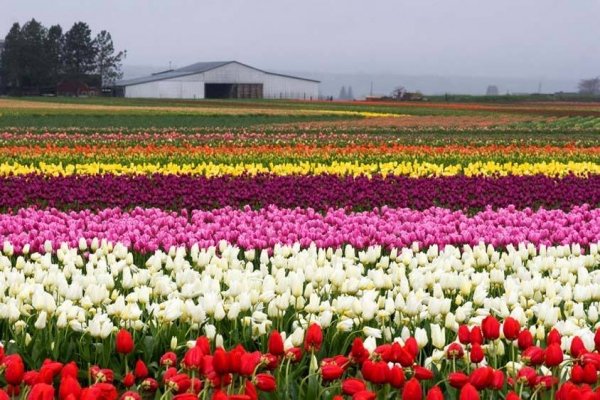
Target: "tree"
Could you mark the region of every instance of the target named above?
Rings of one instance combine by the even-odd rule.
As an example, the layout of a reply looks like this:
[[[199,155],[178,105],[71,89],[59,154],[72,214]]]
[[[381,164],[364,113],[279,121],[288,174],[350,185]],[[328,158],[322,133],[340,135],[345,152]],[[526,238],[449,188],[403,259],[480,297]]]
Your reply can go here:
[[[341,91],[340,89],[339,97],[337,98],[342,99],[346,99],[347,97],[346,89],[345,86],[342,86]]]
[[[400,100],[403,98],[406,93],[407,92],[405,87],[401,86],[398,86],[392,91],[391,96],[393,99]]]
[[[579,93],[589,95],[600,95],[600,77],[589,79],[584,79],[580,81],[578,86],[579,88]]]
[[[487,87],[486,94],[486,95],[491,96],[495,96],[499,95],[499,90],[497,86],[495,85],[490,85]]]
[[[20,59],[22,51],[22,45],[21,28],[19,23],[14,23],[5,38],[4,48],[0,60],[0,74],[2,77],[2,85],[10,91],[19,90],[21,86],[22,72]]]
[[[64,39],[62,29],[60,25],[53,25],[48,30],[45,46],[45,57],[49,80],[50,85],[55,86],[58,82],[63,71],[62,61],[63,45]]]
[[[112,38],[109,32],[102,30],[96,37],[95,41],[96,45],[96,55],[97,71],[100,76],[102,85],[103,86],[109,85],[115,82],[116,79],[120,79],[123,74],[121,70],[121,61],[126,55],[126,51],[121,51],[115,54]]]
[[[348,87],[347,95],[347,99],[352,100],[354,99],[353,91],[351,86]]]
[[[38,89],[46,84],[48,80],[46,67],[44,58],[45,48],[44,46],[47,34],[46,28],[39,22],[33,19],[23,25],[21,30],[22,46],[19,63],[22,70],[22,86],[30,88],[34,88]]]
[[[70,30],[66,32],[64,39],[63,58],[66,77],[73,80],[82,80],[88,74],[92,73],[96,68],[96,52],[95,43],[91,36],[91,31],[88,25],[83,22],[77,22],[72,26]]]

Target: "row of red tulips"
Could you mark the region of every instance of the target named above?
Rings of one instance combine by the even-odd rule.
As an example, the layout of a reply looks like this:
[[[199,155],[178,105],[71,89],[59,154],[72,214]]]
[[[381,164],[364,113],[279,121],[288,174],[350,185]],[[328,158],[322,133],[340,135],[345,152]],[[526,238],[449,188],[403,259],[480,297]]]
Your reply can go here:
[[[178,400],[209,399],[252,400],[260,398],[313,398],[362,400],[400,398],[404,400],[457,398],[467,400],[489,397],[515,400],[520,398],[600,399],[600,388],[594,390],[600,369],[600,328],[595,334],[593,351],[589,351],[580,337],[573,337],[567,350],[563,352],[563,339],[556,329],[551,330],[544,340],[536,344],[530,330],[522,328],[515,319],[507,318],[501,323],[490,315],[478,326],[460,326],[455,339],[443,349],[443,357],[434,362],[423,361],[435,351],[413,337],[372,347],[372,339],[354,338],[346,354],[324,355],[322,350],[324,338],[323,329],[314,323],[305,331],[303,347],[286,347],[282,334],[272,331],[266,344],[266,352],[250,351],[239,345],[227,350],[217,347],[204,336],[198,337],[195,343],[179,354],[169,350],[156,362],[148,364],[139,359],[123,372],[92,365],[83,372],[74,361],[65,364],[48,359],[36,370],[28,370],[20,354],[0,354],[0,370],[6,387],[0,390],[0,399],[61,400],[112,400],[173,399]],[[116,335],[116,354],[126,360],[135,357],[135,345],[132,335],[122,328]],[[506,357],[495,350],[504,343],[511,348]]]

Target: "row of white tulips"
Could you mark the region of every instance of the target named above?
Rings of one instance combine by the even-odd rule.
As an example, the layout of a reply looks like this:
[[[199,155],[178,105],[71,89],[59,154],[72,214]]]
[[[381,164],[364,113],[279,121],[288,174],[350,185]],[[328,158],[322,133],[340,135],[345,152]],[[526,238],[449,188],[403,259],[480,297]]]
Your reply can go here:
[[[344,332],[361,330],[367,336],[388,341],[414,333],[422,346],[428,343],[441,350],[446,344],[446,331],[457,331],[459,324],[477,324],[489,313],[501,318],[511,316],[532,330],[535,337],[543,339],[550,328],[555,327],[565,336],[564,348],[569,345],[569,336],[581,336],[588,348],[593,349],[593,332],[599,320],[600,296],[600,255],[596,244],[584,250],[577,245],[538,248],[526,245],[498,250],[489,245],[420,249],[416,246],[388,251],[376,246],[361,252],[349,246],[343,249],[301,248],[297,246],[277,246],[271,254],[264,251],[244,251],[223,242],[216,248],[173,248],[167,253],[159,251],[148,257],[133,254],[123,245],[97,241],[89,248],[83,240],[78,248],[62,247],[55,252],[14,255],[10,244],[5,242],[0,257],[0,324],[11,326],[15,334],[30,338],[36,330],[44,330],[49,326],[83,334],[101,340],[122,326],[143,332],[176,324],[217,336],[219,324],[226,323],[248,330],[255,339],[276,328],[284,332],[287,347],[301,345],[307,324],[312,322]]]

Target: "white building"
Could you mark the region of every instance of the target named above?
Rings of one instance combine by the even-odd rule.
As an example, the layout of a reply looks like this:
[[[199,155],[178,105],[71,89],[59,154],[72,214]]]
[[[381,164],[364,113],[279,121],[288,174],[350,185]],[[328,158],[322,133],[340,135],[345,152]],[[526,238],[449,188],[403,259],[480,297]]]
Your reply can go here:
[[[180,68],[161,72],[145,77],[118,81],[115,85],[118,95],[130,98],[164,98],[187,99],[222,98],[229,98],[310,99],[317,99],[319,81],[264,71],[235,61],[224,62],[201,62]]]

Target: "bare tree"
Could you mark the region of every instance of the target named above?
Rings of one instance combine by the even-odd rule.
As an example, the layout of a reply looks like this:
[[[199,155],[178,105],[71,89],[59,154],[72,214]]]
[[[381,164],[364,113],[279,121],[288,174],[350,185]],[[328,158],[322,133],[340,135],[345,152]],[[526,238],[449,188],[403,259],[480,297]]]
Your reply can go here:
[[[391,96],[393,99],[400,100],[404,97],[407,91],[405,87],[401,86],[398,86],[392,91]]]
[[[579,93],[583,94],[592,95],[600,95],[600,77],[589,79],[584,79],[580,81],[578,86],[579,88]]]

